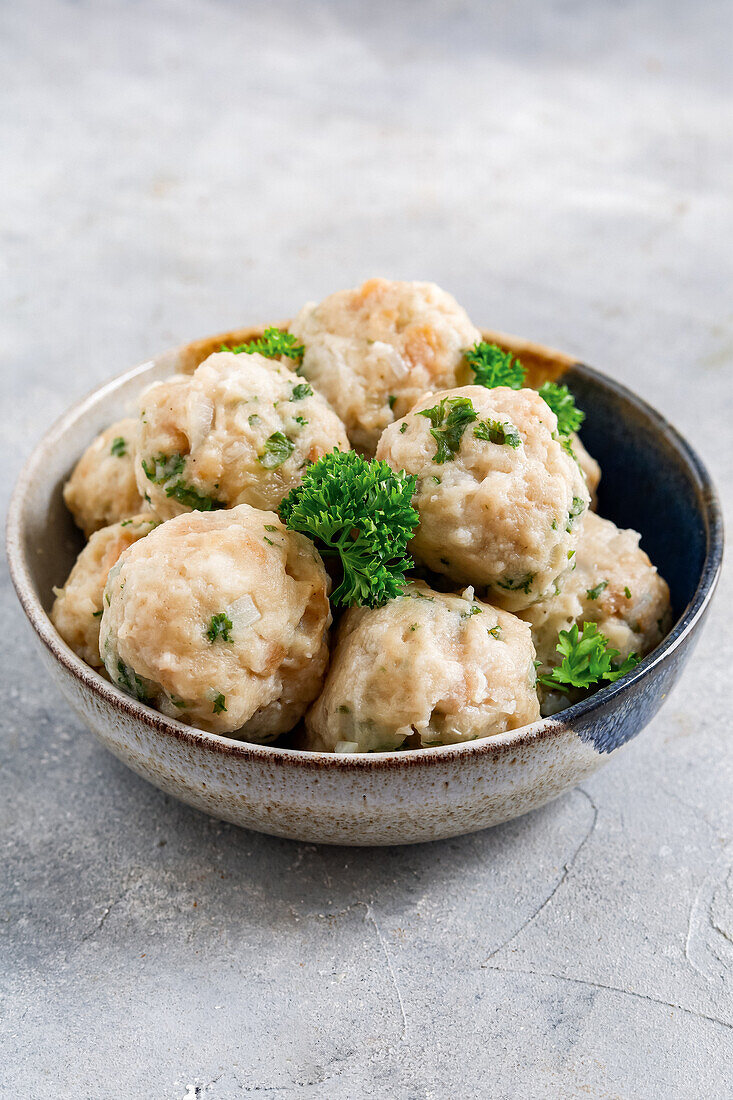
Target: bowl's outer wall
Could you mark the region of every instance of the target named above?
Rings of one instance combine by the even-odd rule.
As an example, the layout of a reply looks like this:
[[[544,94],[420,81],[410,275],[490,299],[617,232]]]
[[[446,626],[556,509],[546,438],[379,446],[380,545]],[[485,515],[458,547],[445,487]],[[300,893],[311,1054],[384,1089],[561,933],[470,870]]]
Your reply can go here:
[[[243,826],[278,835],[326,843],[363,844],[409,843],[462,834],[507,820],[540,805],[578,783],[645,726],[662,703],[691,650],[719,568],[720,544],[711,552],[708,487],[702,470],[681,450],[675,434],[650,410],[637,404],[600,375],[556,353],[501,336],[498,341],[530,363],[532,384],[563,374],[588,415],[582,438],[602,465],[601,511],[617,522],[641,530],[642,543],[670,583],[676,613],[682,613],[701,582],[706,596],[692,623],[676,625],[668,642],[625,680],[551,719],[524,730],[463,746],[370,757],[334,758],[267,747],[247,746],[180,726],[123,697],[73,656],[38,609],[38,601],[47,612],[52,601],[52,585],[63,583],[83,542],[61,500],[63,483],[85,445],[113,420],[134,411],[142,387],[179,369],[191,369],[223,340],[214,337],[165,354],[105,386],[76,407],[37,449],[19,483],[21,495],[12,505],[9,532],[10,563],[23,605],[41,638],[44,661],[67,699],[101,741],[131,768],[167,792],[200,809]],[[260,330],[243,330],[228,338],[244,340]]]
[[[285,767],[288,749],[264,759],[203,750],[199,744],[161,734],[92,693],[42,645],[43,661],[70,704],[106,747],[144,779],[198,809],[246,828],[308,842],[351,845],[387,845],[415,843],[465,834],[508,820],[554,799],[596,771],[602,759],[590,744],[580,741],[574,731],[558,723],[527,742],[508,745],[505,750],[481,756],[446,753],[443,764],[428,771],[404,761],[401,766],[353,770],[336,766],[341,760],[304,768]]]

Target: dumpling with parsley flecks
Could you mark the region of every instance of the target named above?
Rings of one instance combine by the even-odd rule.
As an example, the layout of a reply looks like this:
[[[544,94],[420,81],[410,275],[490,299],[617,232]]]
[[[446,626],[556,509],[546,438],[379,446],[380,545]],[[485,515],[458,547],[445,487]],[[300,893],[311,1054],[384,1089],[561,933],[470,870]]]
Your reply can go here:
[[[306,716],[307,748],[340,752],[370,752],[458,743],[494,735],[532,723],[539,717],[534,664],[535,653],[528,626],[517,617],[474,598],[471,588],[458,595],[437,592],[421,582],[413,582],[398,596],[377,609],[351,608],[342,618],[324,690]]]
[[[491,602],[514,611],[546,598],[571,567],[578,540],[579,520],[588,507],[589,493],[581,469],[557,436],[557,418],[535,390],[472,386],[424,396],[403,419],[387,428],[379,442],[376,456],[418,478],[413,504],[421,518],[409,547],[417,561],[458,583],[474,585],[478,591],[490,593]]]
[[[243,505],[227,511],[185,513],[165,523],[124,553],[108,575],[100,634],[100,648],[109,677],[124,691],[174,717],[205,730],[264,743],[293,728],[320,689],[328,659],[327,633],[331,621],[326,570],[312,542],[301,534],[286,530],[276,514]]]
[[[290,324],[290,331],[305,345],[302,372],[324,396],[342,418],[354,448],[372,457],[382,430],[404,414],[425,391],[453,387],[469,379],[463,352],[481,338],[466,313],[452,296],[431,282],[402,282],[373,277],[358,288],[338,291],[320,302],[307,304]]]
[[[226,351],[212,354],[191,375],[154,383],[140,398],[140,431],[136,472],[139,491],[149,499],[155,513],[165,520],[191,510],[211,511],[247,503],[259,508],[276,508],[290,489],[299,484],[306,466],[335,448],[350,449],[344,426],[324,398],[315,392],[310,384],[279,361],[259,355]]]
[[[104,590],[108,574],[124,550],[148,534],[157,526],[158,522],[151,514],[140,514],[94,532],[78,557],[63,587],[54,590],[55,598],[50,617],[62,638],[88,665],[101,668],[103,664],[99,649],[100,620],[102,615]]]
[[[87,538],[95,531],[135,515],[143,509],[143,500],[137,486],[134,465],[138,422],[133,418],[126,418],[115,423],[105,430],[91,443],[77,463],[63,490],[64,501]]]
[[[589,511],[579,526],[579,541],[575,558],[577,567],[563,579],[555,595],[520,612],[520,617],[530,624],[542,675],[562,661],[556,648],[560,631],[593,622],[608,640],[610,647],[618,652],[621,661],[633,654],[641,658],[659,644],[671,625],[671,606],[668,586],[639,544],[640,536],[636,531],[618,528],[610,521]],[[541,688],[543,698],[548,692]]]

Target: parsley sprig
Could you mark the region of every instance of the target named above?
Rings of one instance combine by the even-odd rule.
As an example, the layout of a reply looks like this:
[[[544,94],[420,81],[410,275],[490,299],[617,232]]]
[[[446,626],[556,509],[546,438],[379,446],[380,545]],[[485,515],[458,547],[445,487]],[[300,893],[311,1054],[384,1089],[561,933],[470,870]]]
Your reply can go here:
[[[305,349],[303,345],[297,343],[296,337],[275,327],[269,327],[264,330],[263,336],[243,344],[230,347],[222,344],[221,351],[229,351],[237,354],[244,353],[249,354],[258,353],[267,358],[287,357],[300,365],[302,361]]]
[[[633,653],[622,662],[616,662],[620,651],[610,648],[608,638],[599,631],[596,622],[586,622],[580,632],[576,623],[568,630],[560,630],[556,650],[563,657],[560,665],[552,669],[550,673],[539,677],[539,681],[547,687],[567,693],[572,688],[588,689],[604,680],[614,682],[632,670],[639,662],[640,658]]]
[[[475,375],[474,383],[489,388],[502,386],[514,389],[522,389],[525,382],[525,370],[519,360],[513,358],[511,353],[503,351],[498,345],[478,340],[472,348],[464,353],[465,358]]]
[[[411,503],[417,480],[403,471],[395,472],[383,460],[370,462],[356,453],[335,450],[313,463],[305,472],[302,484],[291,491],[280,504],[280,515],[289,529],[299,531],[313,539],[323,555],[339,557],[343,570],[343,578],[331,596],[334,604],[343,606],[360,605],[376,607],[401,594],[404,574],[413,564],[406,552],[407,543],[419,518]]]
[[[552,382],[544,382],[538,391],[540,395],[557,417],[559,436],[568,437],[579,429],[585,418],[585,413],[576,406],[574,399],[567,386]]]

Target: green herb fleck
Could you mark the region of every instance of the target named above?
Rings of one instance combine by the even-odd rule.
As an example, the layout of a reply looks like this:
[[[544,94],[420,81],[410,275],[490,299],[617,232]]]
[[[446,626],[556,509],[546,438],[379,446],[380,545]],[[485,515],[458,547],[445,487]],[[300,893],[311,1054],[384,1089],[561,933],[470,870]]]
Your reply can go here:
[[[146,703],[150,703],[150,697],[144,681],[130,668],[120,659],[117,661],[117,683],[124,691],[141,702]]]
[[[290,399],[292,401],[298,401],[313,395],[313,390],[309,383],[306,382],[297,384],[293,389]]]
[[[258,414],[252,414],[248,416],[248,423],[250,426],[254,426],[262,421]]]
[[[183,472],[185,465],[185,457],[179,453],[168,455],[161,453],[148,460],[142,459],[141,465],[147,479],[156,484],[162,484],[178,476]]]
[[[515,579],[509,578],[497,582],[498,587],[508,591],[522,591],[526,594],[530,593],[535,574],[531,573]]]
[[[521,439],[515,426],[511,423],[487,419],[476,424],[473,430],[474,436],[481,440],[501,445],[506,444],[515,449],[521,445]]]
[[[213,699],[213,713],[216,715],[227,711],[225,696],[221,692]]]
[[[171,703],[176,707],[180,709],[186,709],[189,704],[184,700],[180,697],[175,695],[170,695],[169,698]]]
[[[264,529],[269,532],[277,532],[278,528],[275,525],[265,524]]]
[[[488,633],[497,640],[501,637],[501,626],[497,624],[497,625],[492,628],[488,628]]]
[[[439,404],[429,409],[419,411],[417,415],[423,416],[429,419],[432,425],[430,432],[438,445],[432,460],[439,464],[453,460],[459,449],[462,437],[468,425],[477,419],[477,414],[469,398],[462,397],[442,398]]]
[[[212,616],[207,629],[205,633],[208,640],[212,644],[219,640],[226,642],[232,642],[230,632],[233,628],[233,624],[231,620],[224,611]]]
[[[164,487],[165,495],[194,510],[207,511],[225,508],[225,504],[209,496],[203,494],[180,478],[185,466],[185,457],[180,454],[166,455],[162,453],[147,460],[143,459],[141,464],[147,478],[154,483]],[[150,500],[146,493],[146,500]]]
[[[571,508],[569,512],[568,519],[566,526],[566,532],[570,533],[572,531],[575,521],[585,510],[586,506],[585,501],[581,498],[573,497]]]
[[[586,591],[586,595],[589,600],[596,600],[608,586],[608,580],[602,580],[594,587]]]
[[[627,599],[631,599],[632,595],[631,591],[628,586],[624,586],[624,594]]]
[[[103,614],[103,609],[98,610],[93,612],[93,617],[96,618],[100,618]]]
[[[295,444],[285,435],[278,430],[266,440],[263,453],[257,456],[260,464],[267,469],[275,469],[284,463],[289,457],[295,448]]]
[[[396,395],[389,395],[388,399],[388,403],[390,410],[394,409],[397,399]]]
[[[400,427],[400,434],[404,434],[407,430],[407,426],[408,428],[407,422],[403,422]]]
[[[294,417],[295,422],[302,426],[306,426],[309,422],[307,419],[300,415]]]
[[[482,609],[476,605],[472,605],[468,610],[460,612],[460,619],[467,619],[482,613]]]
[[[119,457],[124,457],[127,453],[126,440],[122,437],[116,437],[113,441],[109,452],[114,456]]]
[[[495,344],[479,341],[469,350],[464,352],[464,356],[475,376],[475,383],[490,389],[501,386],[519,390],[525,385],[525,370],[519,361],[513,358],[511,353],[505,352]]]
[[[352,713],[350,709],[346,704],[341,704],[338,708],[338,712],[343,714],[347,714]]]
[[[441,483],[441,479],[436,475],[432,475],[432,479],[436,484],[440,485]]]

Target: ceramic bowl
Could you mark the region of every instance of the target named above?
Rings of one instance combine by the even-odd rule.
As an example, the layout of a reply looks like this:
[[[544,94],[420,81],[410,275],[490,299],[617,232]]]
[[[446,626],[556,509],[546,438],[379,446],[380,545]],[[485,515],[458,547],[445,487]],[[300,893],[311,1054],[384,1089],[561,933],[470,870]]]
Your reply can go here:
[[[244,342],[263,330],[246,329],[205,339],[163,354],[102,386],[69,410],[39,443],[21,474],[9,509],[7,537],[11,573],[20,601],[40,643],[41,658],[70,704],[104,745],[140,775],[168,793],[201,810],[250,829],[311,842],[356,845],[413,843],[463,834],[497,824],[542,805],[583,780],[643,729],[664,701],[691,652],[709,606],[721,564],[723,535],[719,506],[707,472],[687,442],[649,406],[618,383],[561,353],[498,333],[484,335],[521,357],[533,386],[548,378],[564,378],[587,415],[582,438],[603,469],[598,511],[620,525],[640,530],[644,547],[669,583],[677,623],[660,646],[626,677],[558,715],[506,734],[459,745],[379,754],[333,755],[251,744],[191,728],[136,702],[84,664],[59,637],[48,617],[53,585],[62,585],[82,542],[63,504],[61,487],[85,445],[112,421],[133,411],[138,393],[147,383],[176,371],[190,371],[223,342]]]

